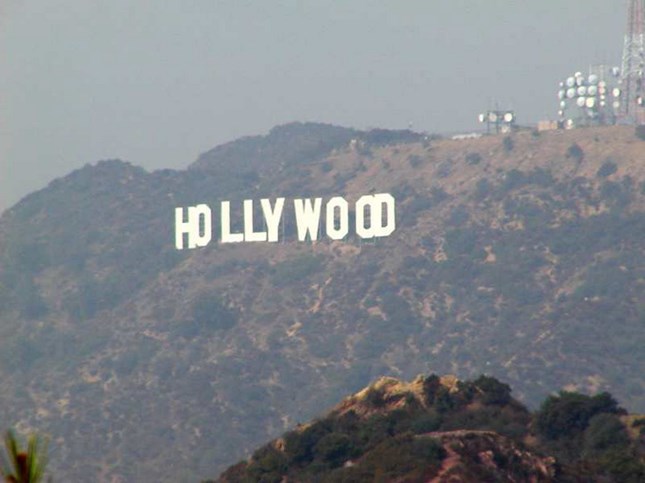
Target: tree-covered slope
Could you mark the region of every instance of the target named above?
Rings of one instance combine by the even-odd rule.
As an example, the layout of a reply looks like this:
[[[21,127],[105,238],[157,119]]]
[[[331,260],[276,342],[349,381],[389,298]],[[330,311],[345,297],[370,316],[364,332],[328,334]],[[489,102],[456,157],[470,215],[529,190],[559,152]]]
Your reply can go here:
[[[533,415],[510,395],[510,387],[491,377],[481,376],[475,380],[462,382],[452,377],[420,376],[410,383],[384,378],[343,401],[325,416],[297,428],[256,450],[250,459],[232,466],[219,477],[218,483],[282,482],[372,482],[376,481],[427,482],[580,482],[584,481],[639,482],[645,478],[645,418],[626,415],[607,392],[593,396],[567,392],[550,396]]]

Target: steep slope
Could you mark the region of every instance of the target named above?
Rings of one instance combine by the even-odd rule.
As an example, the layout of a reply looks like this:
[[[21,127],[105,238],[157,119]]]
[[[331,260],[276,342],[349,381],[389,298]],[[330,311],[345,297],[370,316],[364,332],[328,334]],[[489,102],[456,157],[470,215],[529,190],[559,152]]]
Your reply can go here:
[[[553,390],[611,391],[627,408],[645,411],[645,309],[644,301],[645,145],[628,126],[540,134],[527,132],[462,141],[427,139],[406,131],[358,131],[321,125],[295,124],[276,128],[266,136],[236,141],[205,154],[186,171],[147,172],[120,161],[106,161],[82,168],[24,199],[0,218],[0,423],[50,432],[56,471],[72,481],[120,478],[130,481],[189,481],[209,476],[299,420],[308,419],[381,374],[408,377],[430,369],[469,377],[485,372],[512,382],[520,399],[534,405]],[[239,223],[242,199],[288,197],[281,244],[212,244],[200,250],[174,250],[174,207],[231,200],[235,223]],[[350,202],[372,192],[391,192],[397,201],[397,229],[390,237],[366,242],[351,235],[340,243],[323,238],[315,244],[295,241],[291,198],[342,195]]]

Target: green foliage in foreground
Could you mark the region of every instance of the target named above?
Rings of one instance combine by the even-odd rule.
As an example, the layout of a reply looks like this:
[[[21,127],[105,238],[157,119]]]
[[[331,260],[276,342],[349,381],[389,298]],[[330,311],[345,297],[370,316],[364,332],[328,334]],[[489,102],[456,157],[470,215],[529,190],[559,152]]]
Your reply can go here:
[[[47,446],[41,442],[38,436],[32,434],[28,439],[27,448],[23,449],[14,432],[10,430],[6,432],[5,441],[5,451],[3,455],[3,464],[0,472],[5,482],[10,483],[39,483],[44,481],[44,474],[47,463],[46,453],[47,451]]]

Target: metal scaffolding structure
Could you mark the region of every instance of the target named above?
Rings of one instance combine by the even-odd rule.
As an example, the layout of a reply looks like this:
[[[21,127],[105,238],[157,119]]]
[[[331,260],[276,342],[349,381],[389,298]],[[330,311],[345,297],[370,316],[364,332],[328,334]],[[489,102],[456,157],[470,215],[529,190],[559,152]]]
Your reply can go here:
[[[625,122],[640,124],[645,124],[645,0],[630,0],[628,12],[628,26],[624,41],[621,75],[622,95],[620,113],[620,118]]]

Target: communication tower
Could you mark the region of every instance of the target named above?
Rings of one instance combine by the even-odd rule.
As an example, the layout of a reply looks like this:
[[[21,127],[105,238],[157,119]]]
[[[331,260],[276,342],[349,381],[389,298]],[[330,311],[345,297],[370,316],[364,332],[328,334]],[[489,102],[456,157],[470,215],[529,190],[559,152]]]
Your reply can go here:
[[[495,127],[495,133],[510,133],[516,126],[516,116],[514,111],[489,110],[485,113],[480,114],[478,117],[479,122],[487,124],[487,134],[491,134],[491,125]]]
[[[634,122],[638,124],[645,124],[645,0],[629,0],[628,25],[624,41],[621,76],[622,91],[623,97],[621,101],[620,117],[627,122]]]
[[[559,123],[561,127],[568,129],[582,126],[615,124],[621,109],[623,95],[620,82],[620,68],[604,65],[595,65],[590,67],[588,76],[578,71],[561,82],[558,93],[559,105]]]

